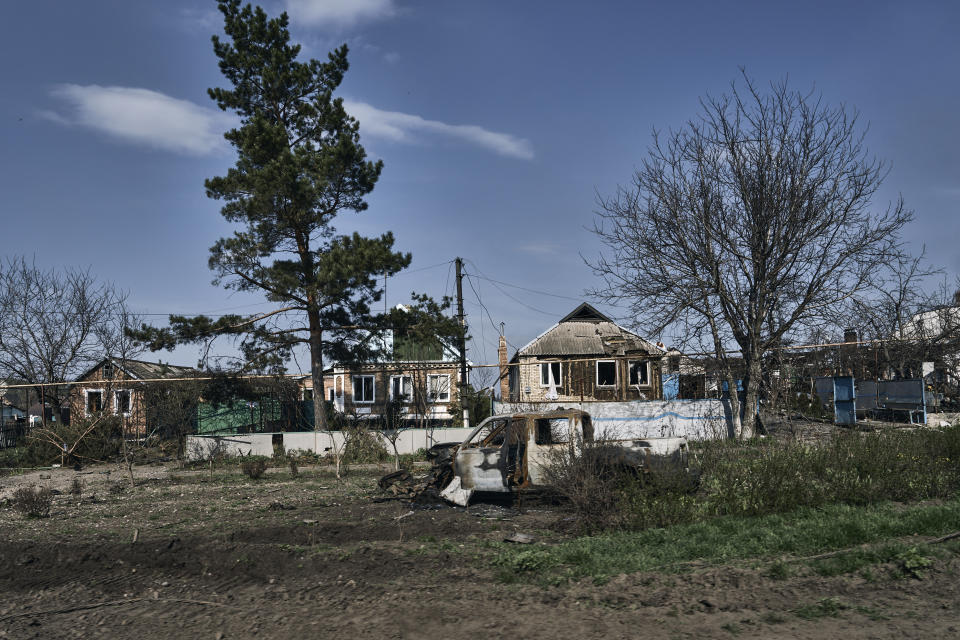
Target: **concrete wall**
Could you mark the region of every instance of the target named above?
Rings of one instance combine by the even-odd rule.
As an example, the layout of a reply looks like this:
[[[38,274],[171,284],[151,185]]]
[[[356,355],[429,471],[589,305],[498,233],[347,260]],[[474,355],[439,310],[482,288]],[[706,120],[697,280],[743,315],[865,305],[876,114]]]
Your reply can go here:
[[[412,429],[401,431],[397,439],[397,449],[400,454],[407,454],[414,453],[420,449],[427,449],[436,444],[447,442],[462,442],[473,429],[455,428],[443,429]],[[283,434],[284,450],[289,451],[297,450],[322,454],[331,452],[335,443],[339,448],[343,443],[343,434],[339,432],[291,432]],[[385,447],[392,454],[392,446],[387,438],[387,432],[378,432]]]
[[[272,434],[266,434],[227,435],[215,436],[187,436],[186,443],[186,459],[192,461],[205,459],[215,452],[227,456],[250,455],[273,456]]]
[[[627,402],[601,402],[495,403],[494,414],[501,414],[528,411],[548,411],[553,409],[570,408],[583,410],[591,415],[597,433],[616,438],[686,437],[692,440],[721,439],[727,437],[730,428],[729,405],[718,399],[699,400],[662,400]]]
[[[259,434],[216,436],[188,436],[186,446],[188,460],[198,460],[206,458],[218,447],[223,454],[228,456],[247,455],[257,455],[270,456],[274,453],[272,443],[273,433]],[[426,449],[438,443],[453,442],[462,442],[473,429],[457,428],[444,429],[412,429],[401,431],[397,439],[397,449],[400,454],[411,454],[420,449]],[[339,449],[343,445],[344,435],[340,432],[286,432],[282,434],[284,450],[288,452],[295,451],[323,454],[331,452],[335,443]],[[384,432],[378,432],[387,451],[393,453],[392,447]]]

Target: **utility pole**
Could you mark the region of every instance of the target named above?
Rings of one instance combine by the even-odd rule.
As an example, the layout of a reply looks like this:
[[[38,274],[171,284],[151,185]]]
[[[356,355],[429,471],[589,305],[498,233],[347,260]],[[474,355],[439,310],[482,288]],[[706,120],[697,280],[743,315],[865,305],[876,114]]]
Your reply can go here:
[[[460,361],[460,370],[459,401],[461,405],[463,416],[463,425],[466,429],[470,427],[469,410],[465,403],[467,382],[466,348],[465,345],[466,323],[463,304],[462,283],[462,270],[463,262],[461,258],[457,257],[455,261],[456,271],[456,286],[458,319],[461,327],[461,331],[458,337],[458,346]]]

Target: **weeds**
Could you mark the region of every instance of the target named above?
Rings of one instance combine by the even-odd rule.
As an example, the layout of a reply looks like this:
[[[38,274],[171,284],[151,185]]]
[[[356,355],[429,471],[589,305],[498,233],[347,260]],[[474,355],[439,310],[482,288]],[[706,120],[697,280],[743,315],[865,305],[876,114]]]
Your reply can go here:
[[[897,555],[896,559],[900,568],[907,574],[916,579],[923,579],[923,575],[922,571],[932,565],[933,561],[932,559],[922,554],[916,546],[913,546]]]
[[[698,498],[700,512],[704,515],[761,515],[835,503],[866,504],[889,500],[904,502],[949,497],[960,489],[960,428],[952,427],[944,430],[888,431],[877,433],[840,431],[829,441],[816,446],[771,440],[750,444],[723,442],[704,442],[701,458],[702,490]]]
[[[850,609],[850,606],[835,597],[827,597],[819,600],[815,603],[800,607],[794,611],[795,615],[805,620],[813,620],[826,617],[838,617],[841,611]]]
[[[245,459],[241,466],[242,472],[251,479],[256,480],[263,476],[267,468],[267,459],[259,456]]]
[[[18,512],[28,517],[39,518],[44,518],[49,516],[53,498],[52,492],[47,487],[21,487],[14,492],[12,498],[12,506]]]

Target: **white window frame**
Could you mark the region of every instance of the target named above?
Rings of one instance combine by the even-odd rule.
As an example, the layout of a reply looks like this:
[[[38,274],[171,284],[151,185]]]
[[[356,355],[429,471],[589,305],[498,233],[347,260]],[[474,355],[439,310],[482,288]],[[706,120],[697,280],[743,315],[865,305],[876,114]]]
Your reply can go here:
[[[362,375],[352,375],[352,399],[354,404],[373,404],[376,400],[375,376],[366,374]],[[371,380],[371,399],[367,400],[361,400],[357,398],[357,381],[368,378]],[[363,383],[361,383],[361,392],[363,389]]]
[[[648,387],[652,386],[651,373],[652,375],[651,366],[651,362],[648,360],[628,360],[628,382],[631,386]],[[645,365],[646,371],[646,382],[634,384],[629,382],[633,367],[635,364]]]
[[[562,379],[563,375],[562,370],[562,362],[545,362],[540,364],[540,386],[545,388],[550,386],[549,382],[549,378],[544,375],[548,372],[547,366],[552,368],[555,364],[557,374],[554,378],[554,386],[558,387],[562,386]]]
[[[92,393],[99,393],[101,400],[100,404],[101,406],[100,413],[104,410],[104,388],[89,388],[84,390],[84,415],[89,417],[94,414],[89,410],[89,395]]]
[[[332,388],[329,388],[328,400],[330,403],[334,403],[336,397],[335,392],[335,388],[331,387]]]
[[[428,374],[427,379],[427,394],[429,402],[449,402],[451,397],[450,376],[449,374]],[[442,385],[437,388],[444,389],[446,397],[444,398],[438,393],[435,397],[431,381],[438,378],[445,378],[446,380],[445,386]]]
[[[408,385],[409,393],[405,394],[402,394],[401,400],[408,403],[413,401],[413,379],[411,375],[392,375],[390,379],[389,396],[390,400],[397,400],[394,393],[394,388],[395,380],[400,380],[400,387],[402,392],[404,385],[403,380],[406,380]]]
[[[614,388],[617,386],[619,373],[619,368],[616,360],[597,360],[595,366],[595,383],[598,388]],[[601,363],[608,363],[613,364],[615,376],[613,384],[600,384],[599,369]]]
[[[112,396],[113,415],[121,415],[118,409],[118,394],[125,392],[128,394],[128,410],[121,414],[125,417],[129,417],[132,413],[133,397],[131,389],[114,389]]]

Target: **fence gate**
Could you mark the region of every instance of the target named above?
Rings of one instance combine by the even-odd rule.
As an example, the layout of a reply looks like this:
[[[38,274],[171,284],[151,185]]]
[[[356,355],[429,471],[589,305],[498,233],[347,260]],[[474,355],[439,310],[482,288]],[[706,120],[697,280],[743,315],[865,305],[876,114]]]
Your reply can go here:
[[[850,376],[833,377],[834,404],[835,424],[849,425],[856,424],[856,393],[855,389],[854,378]]]

